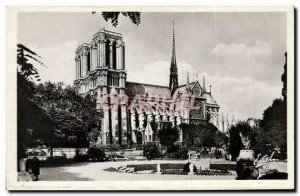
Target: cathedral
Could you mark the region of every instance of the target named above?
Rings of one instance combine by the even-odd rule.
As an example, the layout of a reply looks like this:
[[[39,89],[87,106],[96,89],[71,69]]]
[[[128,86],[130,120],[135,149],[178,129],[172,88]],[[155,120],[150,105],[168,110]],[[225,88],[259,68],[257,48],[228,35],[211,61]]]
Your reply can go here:
[[[97,106],[99,110],[103,111],[103,116],[99,145],[106,146],[113,146],[113,145],[126,147],[135,146],[140,146],[149,142],[159,142],[158,134],[159,130],[167,127],[172,128],[176,127],[179,133],[178,143],[182,142],[182,131],[180,127],[181,123],[192,124],[196,124],[209,122],[215,125],[219,129],[224,131],[224,120],[220,121],[219,111],[220,107],[213,97],[211,91],[206,88],[205,80],[204,76],[202,84],[197,80],[190,82],[188,73],[187,80],[184,85],[179,85],[178,76],[178,68],[176,59],[175,36],[174,23],[173,26],[173,31],[172,50],[170,66],[169,86],[163,86],[126,81],[127,75],[125,60],[125,44],[121,34],[101,28],[93,37],[91,42],[81,44],[76,50],[75,58],[76,70],[76,77],[73,84],[81,95],[89,94],[93,96],[97,99]]]

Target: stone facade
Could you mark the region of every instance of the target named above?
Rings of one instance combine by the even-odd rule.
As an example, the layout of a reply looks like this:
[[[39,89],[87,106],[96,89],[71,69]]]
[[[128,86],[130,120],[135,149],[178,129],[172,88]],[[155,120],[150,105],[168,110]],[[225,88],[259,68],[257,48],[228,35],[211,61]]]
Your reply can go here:
[[[182,132],[179,127],[183,123],[190,123],[197,124],[208,121],[219,127],[219,106],[212,96],[211,92],[206,91],[205,82],[204,77],[202,86],[198,81],[189,82],[188,76],[185,84],[178,87],[178,80],[177,67],[175,53],[175,34],[173,30],[173,43],[171,65],[170,82],[170,86],[162,86],[129,82],[126,81],[125,59],[125,44],[121,34],[105,30],[103,27],[93,36],[92,42],[80,45],[77,49],[75,58],[76,74],[74,84],[80,94],[84,95],[89,94],[93,95],[97,100],[97,107],[103,111],[102,131],[99,140],[99,144],[103,146],[115,145],[120,146],[126,146],[141,145],[148,142],[159,142],[157,134],[163,126],[177,127],[179,132],[178,142],[182,142]]]
[[[95,97],[98,101],[97,107],[103,109],[102,135],[99,141],[104,147],[107,143],[111,144],[127,145],[126,120],[127,119],[126,112],[126,104],[120,105],[111,101],[111,99],[107,99],[108,95],[117,96],[120,94],[124,94],[125,90],[126,77],[125,64],[125,46],[121,34],[105,30],[103,27],[93,36],[91,43],[85,43],[79,46],[76,51],[76,56],[75,60],[76,64],[76,78],[74,84],[80,94],[85,95],[89,93]]]

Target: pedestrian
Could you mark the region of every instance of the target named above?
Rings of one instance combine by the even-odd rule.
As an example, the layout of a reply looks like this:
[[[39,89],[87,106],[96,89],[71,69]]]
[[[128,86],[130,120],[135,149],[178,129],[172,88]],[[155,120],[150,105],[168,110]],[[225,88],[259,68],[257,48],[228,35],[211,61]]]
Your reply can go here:
[[[32,173],[35,179],[34,180],[34,181],[38,181],[38,177],[40,174],[40,168],[39,161],[37,157],[34,157],[32,161],[31,160],[31,165]]]
[[[218,150],[216,148],[214,151],[215,158],[218,159]]]

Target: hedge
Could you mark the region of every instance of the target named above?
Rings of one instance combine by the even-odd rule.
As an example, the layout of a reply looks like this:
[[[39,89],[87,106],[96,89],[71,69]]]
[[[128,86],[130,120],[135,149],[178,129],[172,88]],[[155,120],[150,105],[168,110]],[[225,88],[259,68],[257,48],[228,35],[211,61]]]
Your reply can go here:
[[[127,168],[136,168],[134,169],[135,173],[137,171],[150,170],[154,170],[156,173],[157,169],[157,164],[143,164],[139,165],[127,165]]]

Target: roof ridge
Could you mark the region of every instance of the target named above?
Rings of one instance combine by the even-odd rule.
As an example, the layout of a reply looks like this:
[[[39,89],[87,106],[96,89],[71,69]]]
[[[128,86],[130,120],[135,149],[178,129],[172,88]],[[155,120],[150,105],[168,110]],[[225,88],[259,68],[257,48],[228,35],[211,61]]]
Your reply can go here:
[[[138,84],[145,85],[157,87],[170,88],[167,86],[159,85],[151,84],[136,82],[125,81],[127,82],[125,83],[129,83]]]
[[[181,87],[188,85],[186,84],[181,84],[183,85],[179,85],[178,88]],[[191,84],[195,83],[195,81],[193,82],[189,82],[189,84]]]

